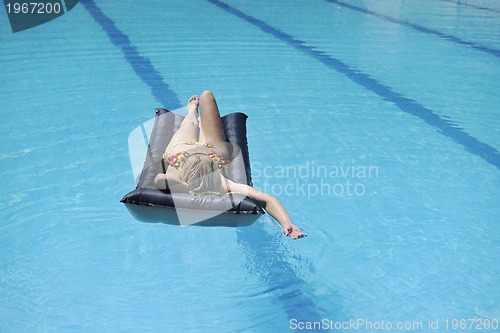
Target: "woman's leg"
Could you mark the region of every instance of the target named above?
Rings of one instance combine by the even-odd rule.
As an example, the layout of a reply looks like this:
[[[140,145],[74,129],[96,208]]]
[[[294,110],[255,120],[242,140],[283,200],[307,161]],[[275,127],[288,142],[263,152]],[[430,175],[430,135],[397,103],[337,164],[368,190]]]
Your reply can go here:
[[[188,113],[182,122],[178,130],[176,131],[167,147],[166,151],[171,153],[173,148],[177,143],[182,142],[193,142],[198,141],[199,133],[199,125],[197,115],[197,111],[199,103],[199,100],[197,96],[192,96],[188,101]]]
[[[215,98],[210,91],[206,90],[201,94],[199,102],[200,110],[200,141],[209,143],[218,146],[226,156],[227,154],[226,141],[220,116],[219,110],[216,103]]]

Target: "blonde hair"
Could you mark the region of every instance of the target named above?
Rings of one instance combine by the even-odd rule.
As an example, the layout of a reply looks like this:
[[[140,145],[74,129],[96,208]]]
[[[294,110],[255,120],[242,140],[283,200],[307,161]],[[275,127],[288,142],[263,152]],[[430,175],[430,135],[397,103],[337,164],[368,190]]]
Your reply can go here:
[[[181,172],[181,180],[187,183],[189,188],[189,193],[194,196],[205,193],[218,194],[222,194],[225,192],[223,188],[219,171],[217,167],[213,165],[212,159],[206,153],[193,153],[184,161]]]

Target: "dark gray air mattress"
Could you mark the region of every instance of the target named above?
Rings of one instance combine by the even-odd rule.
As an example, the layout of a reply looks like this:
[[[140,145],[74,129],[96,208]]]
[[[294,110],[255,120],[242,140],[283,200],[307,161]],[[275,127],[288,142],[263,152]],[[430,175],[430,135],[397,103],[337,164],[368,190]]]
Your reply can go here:
[[[242,194],[230,193],[225,195],[207,194],[200,195],[195,197],[187,193],[171,193],[156,188],[154,181],[156,175],[163,172],[162,158],[165,150],[173,135],[180,125],[184,117],[173,113],[165,109],[156,109],[155,121],[150,139],[146,159],[136,189],[125,195],[121,201],[125,204],[134,217],[144,222],[155,222],[160,221],[179,225],[179,212],[182,211],[183,216],[191,212],[196,220],[204,220],[203,215],[212,216],[211,220],[197,224],[206,225],[249,225],[265,212],[256,201],[249,197]],[[252,185],[251,173],[246,132],[246,122],[247,116],[243,113],[231,113],[221,118],[226,138],[233,146],[230,158],[230,163],[224,170],[226,177],[234,182]],[[171,212],[177,211],[177,216]]]

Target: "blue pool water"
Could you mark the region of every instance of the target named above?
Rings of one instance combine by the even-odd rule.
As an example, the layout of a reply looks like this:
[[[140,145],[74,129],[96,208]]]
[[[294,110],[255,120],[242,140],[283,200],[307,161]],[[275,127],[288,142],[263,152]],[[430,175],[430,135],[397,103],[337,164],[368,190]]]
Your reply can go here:
[[[483,324],[500,320],[499,210],[500,184],[500,3],[496,1],[298,0],[278,1],[111,1],[83,0],[71,11],[54,21],[13,35],[4,9],[0,11],[1,116],[0,163],[0,332],[288,332],[316,322],[334,323],[330,331],[354,331],[337,325],[360,320],[357,331],[391,331],[452,331],[452,319],[480,319]],[[296,242],[284,237],[268,215],[247,228],[182,227],[136,221],[119,201],[135,184],[126,140],[133,130],[153,117],[155,107],[178,108],[192,95],[207,89],[215,92],[222,114],[238,111],[248,114],[248,136],[255,186],[279,197],[294,222],[310,235]]]

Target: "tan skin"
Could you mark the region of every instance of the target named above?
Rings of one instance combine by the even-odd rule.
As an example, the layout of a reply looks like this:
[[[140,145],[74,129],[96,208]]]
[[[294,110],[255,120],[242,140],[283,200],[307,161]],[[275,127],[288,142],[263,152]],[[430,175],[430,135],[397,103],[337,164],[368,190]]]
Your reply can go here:
[[[171,141],[167,147],[167,151],[173,154],[183,151],[193,151],[193,146],[180,143],[183,142],[206,142],[219,148],[208,148],[204,146],[196,147],[195,152],[214,153],[227,157],[227,149],[219,111],[213,94],[207,90],[202,93],[199,98],[193,95],[188,101],[188,114],[183,121],[179,129],[173,136]],[[287,212],[277,198],[256,189],[248,185],[235,183],[221,175],[221,181],[226,192],[233,192],[244,193],[260,203],[262,206],[281,226],[285,235],[295,239],[307,236],[296,226],[292,222]],[[171,191],[188,192],[188,185],[181,180],[181,174],[179,170],[169,166],[165,174],[161,173],[156,176],[155,183],[160,189],[167,182]],[[200,110],[200,120],[197,116],[198,106]]]

